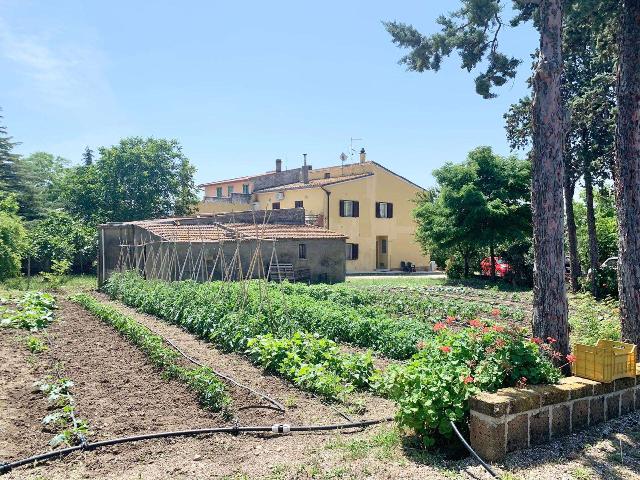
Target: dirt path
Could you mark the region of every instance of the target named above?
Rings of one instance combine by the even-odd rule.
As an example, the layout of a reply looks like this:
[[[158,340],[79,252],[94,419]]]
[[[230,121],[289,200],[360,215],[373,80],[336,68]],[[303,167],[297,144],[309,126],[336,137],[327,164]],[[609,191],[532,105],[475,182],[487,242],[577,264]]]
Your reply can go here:
[[[25,332],[0,328],[0,362],[0,459],[15,458],[27,455],[47,444],[51,436],[43,432],[41,428],[41,421],[47,414],[47,404],[41,393],[33,386],[34,382],[42,379],[44,370],[28,352],[24,344],[24,339],[28,336]]]

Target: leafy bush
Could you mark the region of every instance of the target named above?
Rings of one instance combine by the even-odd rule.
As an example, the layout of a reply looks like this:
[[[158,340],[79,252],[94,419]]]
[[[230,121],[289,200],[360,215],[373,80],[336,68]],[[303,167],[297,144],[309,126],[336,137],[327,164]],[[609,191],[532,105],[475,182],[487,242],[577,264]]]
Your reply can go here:
[[[181,380],[192,390],[196,393],[201,404],[210,410],[219,411],[227,408],[230,400],[225,392],[224,385],[215,375],[210,368],[187,368],[179,365],[181,355],[175,350],[165,347],[163,338],[155,334],[132,318],[123,314],[113,307],[103,304],[87,294],[78,294],[71,299],[78,303],[102,320],[111,325],[121,334],[144,352],[149,358],[152,364],[163,371],[168,377]]]
[[[524,330],[514,327],[507,329],[500,326],[490,326],[474,319],[471,326],[454,333],[443,323],[435,324],[436,336],[421,345],[421,349],[407,364],[391,365],[382,376],[378,388],[380,392],[398,403],[397,421],[400,425],[414,430],[423,440],[426,446],[432,445],[438,435],[450,436],[452,430],[449,421],[458,422],[464,419],[468,411],[468,398],[480,391],[493,391],[506,386],[557,382],[561,374],[544,352],[551,352],[550,344],[526,337]]]
[[[97,251],[97,229],[63,211],[55,210],[49,212],[44,219],[36,222],[33,227],[29,229],[28,235],[33,268],[47,272],[52,271],[53,265],[67,264],[70,270],[81,272],[89,269]]]
[[[0,281],[19,275],[21,266],[21,262],[22,256],[26,248],[26,232],[21,219],[17,216],[18,206],[14,196],[8,195],[4,192],[0,191],[0,195],[4,197],[0,201]]]
[[[454,256],[446,260],[445,267],[445,271],[448,278],[453,279],[460,279],[464,277],[465,270],[464,269],[464,261],[458,256]],[[471,274],[473,271],[471,268]]]
[[[250,339],[248,343],[248,353],[252,360],[268,370],[280,374],[302,388],[319,394],[328,398],[337,398],[342,399],[356,388],[367,388],[374,369],[371,354],[343,354],[334,342],[309,333],[297,332],[290,338],[275,338],[270,334]]]

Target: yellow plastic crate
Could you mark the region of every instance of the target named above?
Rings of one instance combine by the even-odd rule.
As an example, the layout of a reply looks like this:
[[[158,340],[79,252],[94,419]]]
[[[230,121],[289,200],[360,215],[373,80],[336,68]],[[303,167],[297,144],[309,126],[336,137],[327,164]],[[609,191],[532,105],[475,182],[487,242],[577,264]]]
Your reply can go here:
[[[608,340],[599,339],[595,346],[590,346],[579,344],[574,345],[573,352],[576,358],[572,366],[573,375],[604,383],[608,383],[620,378],[629,377],[635,377],[636,373],[636,346],[632,344]]]

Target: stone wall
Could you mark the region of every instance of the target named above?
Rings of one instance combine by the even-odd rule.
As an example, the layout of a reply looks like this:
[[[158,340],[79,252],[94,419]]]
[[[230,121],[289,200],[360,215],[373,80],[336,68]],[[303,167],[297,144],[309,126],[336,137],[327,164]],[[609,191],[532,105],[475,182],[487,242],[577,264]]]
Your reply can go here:
[[[623,378],[610,383],[601,383],[578,377],[563,378],[558,385],[548,385],[530,386],[522,389],[510,388],[502,389],[495,393],[482,393],[470,399],[470,435],[471,445],[482,458],[489,461],[501,460],[508,452],[524,449],[547,442],[552,438],[567,434],[612,419],[640,408],[640,364],[635,378]]]
[[[302,181],[302,167],[286,170],[279,172],[270,172],[259,176],[253,179],[253,187],[254,191],[267,188],[271,188],[279,186]],[[310,165],[308,168],[311,169]]]

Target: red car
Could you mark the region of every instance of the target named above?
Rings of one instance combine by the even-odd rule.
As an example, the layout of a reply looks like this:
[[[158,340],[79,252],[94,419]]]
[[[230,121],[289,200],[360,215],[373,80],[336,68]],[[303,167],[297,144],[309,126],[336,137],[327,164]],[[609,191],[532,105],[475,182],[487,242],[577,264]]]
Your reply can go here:
[[[495,259],[496,277],[503,277],[512,270],[509,264],[504,260],[500,257],[494,257]],[[481,262],[481,276],[491,276],[491,261],[490,257],[485,257]]]

